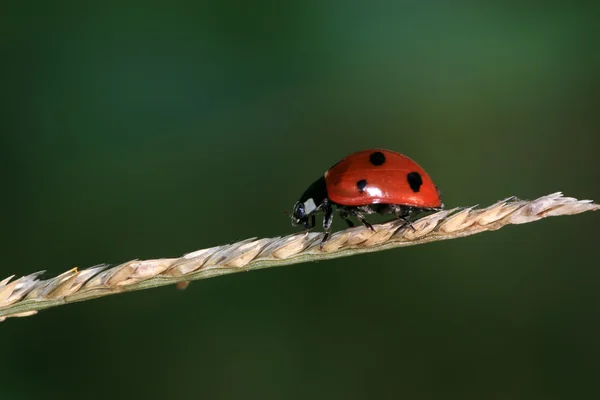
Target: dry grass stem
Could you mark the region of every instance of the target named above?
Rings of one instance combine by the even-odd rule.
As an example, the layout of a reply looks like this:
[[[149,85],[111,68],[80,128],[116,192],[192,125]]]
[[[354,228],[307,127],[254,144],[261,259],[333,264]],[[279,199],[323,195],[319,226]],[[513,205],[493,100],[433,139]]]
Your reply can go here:
[[[112,267],[101,265],[82,270],[74,268],[58,276],[45,280],[40,279],[41,271],[13,280],[14,275],[0,281],[0,322],[9,317],[20,317],[32,315],[43,309],[64,304],[125,292],[173,284],[181,288],[187,286],[184,282],[243,271],[335,258],[399,247],[462,237],[498,229],[506,225],[528,223],[550,216],[571,215],[600,209],[600,205],[584,200],[565,197],[559,192],[531,201],[526,201],[510,198],[483,209],[473,207],[440,211],[422,218],[413,223],[414,228],[401,226],[401,221],[393,221],[375,226],[376,233],[361,226],[334,233],[326,244],[320,249],[321,232],[295,233],[289,236],[260,239],[254,238],[231,244],[199,250],[177,258],[146,260],[134,260]]]

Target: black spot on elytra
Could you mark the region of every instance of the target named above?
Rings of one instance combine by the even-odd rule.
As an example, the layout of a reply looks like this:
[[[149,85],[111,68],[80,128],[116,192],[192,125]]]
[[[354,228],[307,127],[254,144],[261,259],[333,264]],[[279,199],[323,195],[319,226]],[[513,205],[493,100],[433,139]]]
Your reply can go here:
[[[373,165],[378,166],[379,166],[385,163],[386,159],[384,154],[381,152],[378,151],[373,153],[370,156],[370,161]]]
[[[421,176],[418,172],[410,172],[407,176],[407,180],[413,192],[419,192],[421,186],[423,182]]]
[[[364,179],[360,179],[362,180],[357,181],[356,185],[360,193],[361,191],[361,194],[364,190],[367,184],[367,181]]]

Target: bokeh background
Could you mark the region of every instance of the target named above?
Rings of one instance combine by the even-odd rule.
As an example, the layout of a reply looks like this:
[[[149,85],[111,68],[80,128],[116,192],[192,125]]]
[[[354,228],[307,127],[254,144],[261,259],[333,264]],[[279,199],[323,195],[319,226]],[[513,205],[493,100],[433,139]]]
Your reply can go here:
[[[172,256],[245,238],[284,235],[294,231],[286,214],[306,186],[338,159],[358,149],[384,146],[416,159],[441,187],[447,207],[487,204],[512,195],[530,199],[560,190],[573,197],[600,199],[598,91],[600,84],[596,6],[583,4],[498,6],[405,2],[391,6],[380,3],[237,1],[100,6],[58,1],[36,4],[5,2],[0,19],[2,115],[0,158],[2,165],[2,228],[0,278],[46,270],[48,278],[73,267]],[[194,282],[184,293],[169,286],[50,309],[33,317],[9,320],[0,325],[0,398],[9,400],[51,398],[240,398],[307,399],[412,398],[559,399],[598,395],[600,277],[597,248],[599,215],[591,214],[551,219],[467,238],[342,259],[265,270]]]

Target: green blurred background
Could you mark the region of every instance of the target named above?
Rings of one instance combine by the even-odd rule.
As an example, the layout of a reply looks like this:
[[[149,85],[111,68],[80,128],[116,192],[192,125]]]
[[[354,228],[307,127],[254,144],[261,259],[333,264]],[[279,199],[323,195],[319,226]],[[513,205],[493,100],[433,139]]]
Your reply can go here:
[[[383,146],[406,154],[418,161],[442,188],[446,206],[486,205],[510,195],[531,199],[560,190],[573,197],[600,199],[598,92],[600,84],[596,5],[477,6],[401,3],[385,8],[382,3],[225,1],[210,4],[180,3],[89,7],[72,2],[4,3],[0,24],[2,52],[2,128],[0,154],[3,175],[0,279],[46,269],[48,278],[73,267],[171,256],[251,237],[277,236],[294,232],[286,214],[303,190],[329,166],[353,150]],[[431,398],[556,399],[598,394],[599,324],[597,213],[546,220],[473,237],[336,260],[271,269],[195,282],[183,293],[170,286],[60,307],[0,324],[0,399],[78,398],[262,398],[285,399]]]

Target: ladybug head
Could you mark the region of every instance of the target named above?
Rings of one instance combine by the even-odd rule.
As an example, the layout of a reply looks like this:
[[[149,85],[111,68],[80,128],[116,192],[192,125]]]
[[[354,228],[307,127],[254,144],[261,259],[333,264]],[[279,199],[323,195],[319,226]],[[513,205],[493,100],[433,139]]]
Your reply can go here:
[[[294,206],[293,211],[291,215],[292,223],[292,225],[300,225],[302,224],[306,226],[308,223],[308,217],[304,203],[300,202],[297,202]]]
[[[314,227],[315,214],[320,211],[327,198],[327,191],[324,177],[320,177],[319,179],[309,186],[309,187],[295,204],[291,215],[292,225],[302,225],[307,229]]]
[[[314,225],[314,215],[318,210],[313,199],[310,198],[303,202],[299,200],[294,206],[293,211],[291,217],[292,221],[292,225],[303,225],[307,229],[311,229]]]

